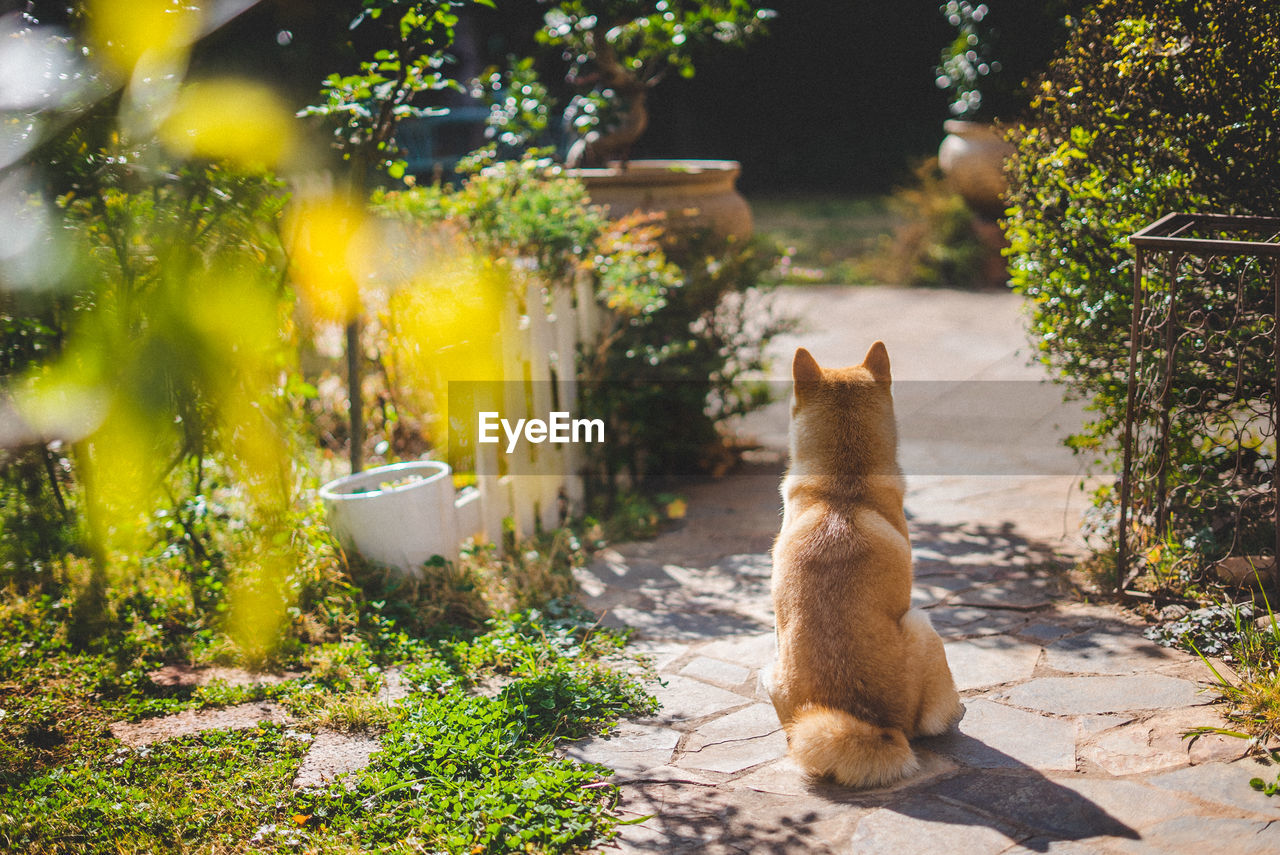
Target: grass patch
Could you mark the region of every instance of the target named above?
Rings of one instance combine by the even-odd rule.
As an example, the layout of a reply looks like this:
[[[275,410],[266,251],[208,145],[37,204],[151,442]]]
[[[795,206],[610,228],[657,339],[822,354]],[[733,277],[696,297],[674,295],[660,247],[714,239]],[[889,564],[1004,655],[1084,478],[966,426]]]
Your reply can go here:
[[[121,671],[108,655],[76,652],[66,642],[58,603],[27,601],[9,611],[35,620],[28,625],[5,624],[0,672],[0,850],[45,853],[89,853],[271,850],[345,852],[371,848],[391,852],[573,852],[601,844],[614,836],[616,791],[603,768],[575,764],[553,755],[554,741],[607,731],[623,716],[648,715],[657,710],[625,649],[626,634],[600,629],[592,615],[566,601],[491,618],[480,629],[437,630],[434,638],[410,636],[374,608],[362,633],[343,641],[311,646],[292,663],[302,675],[275,684],[243,687],[218,682],[177,690],[153,685],[143,672]],[[268,724],[237,732],[212,731],[136,749],[123,746],[106,731],[110,720],[266,698],[282,703],[295,719],[288,727]],[[380,733],[383,747],[365,770],[324,790],[294,792],[290,786],[308,746],[307,733],[322,727]],[[386,670],[399,668],[410,695],[394,706],[378,700]],[[497,676],[506,683],[490,697],[475,690]]]
[[[800,196],[759,197],[751,200],[756,231],[783,247],[785,254],[779,269],[781,281],[791,284],[881,284],[923,286],[970,287],[1003,284],[1003,268],[997,249],[984,244],[978,221],[941,175],[933,159],[917,167],[911,181],[888,195],[870,197]]]
[[[1227,707],[1226,716],[1236,730],[1211,728],[1203,730],[1256,739],[1261,743],[1280,738],[1280,626],[1264,587],[1232,588],[1212,581],[1209,569],[1196,552],[1169,539],[1145,550],[1144,572],[1133,583],[1134,590],[1176,603],[1159,611],[1152,605],[1143,606],[1146,616],[1160,621],[1146,630],[1146,637],[1165,646],[1185,649],[1200,657],[1214,675],[1214,687]],[[1211,662],[1211,657],[1231,666],[1235,676],[1223,673]],[[1113,585],[1115,569],[1109,575]]]
[[[305,851],[572,852],[606,843],[614,834],[616,789],[599,767],[579,767],[554,755],[555,740],[608,731],[621,717],[655,712],[623,634],[599,628],[594,617],[563,598],[574,591],[572,570],[601,539],[652,531],[684,503],[670,496],[664,502],[623,502],[624,512],[519,543],[509,539],[502,557],[483,545],[467,551],[457,563],[430,562],[413,581],[356,563],[335,548],[315,513],[295,520],[300,559],[283,564],[279,636],[272,645],[249,651],[228,632],[229,566],[245,545],[236,538],[235,514],[220,518],[200,563],[162,536],[145,554],[112,556],[100,595],[100,629],[86,634],[79,616],[89,588],[86,559],[70,554],[40,568],[0,568],[0,851],[54,853]],[[108,727],[183,711],[230,706],[269,700],[289,713],[289,724],[189,736],[135,749],[121,744]],[[326,790],[297,793],[291,787],[313,734],[322,729],[373,733],[383,745],[365,770]],[[242,686],[236,671],[243,666],[272,671],[271,679]],[[393,668],[408,697],[389,704],[384,691]]]
[[[225,851],[250,838],[264,815],[277,814],[291,800],[291,778],[306,749],[306,743],[281,727],[265,725],[249,730],[230,732],[213,731],[136,750],[122,747],[100,752],[81,752],[73,759],[0,794],[0,848],[13,852],[50,853],[125,853],[172,852],[203,848]]]
[[[1250,611],[1241,606],[1219,605],[1193,612],[1188,617],[1207,612],[1218,619],[1204,622],[1179,638],[1180,642],[1199,655],[1214,675],[1214,686],[1228,707],[1227,718],[1239,731],[1216,729],[1219,733],[1255,739],[1261,745],[1280,738],[1280,622],[1267,605],[1265,620],[1254,622]],[[1236,674],[1234,680],[1219,671],[1195,642],[1196,637],[1210,649],[1222,650],[1221,656],[1235,666]]]
[[[865,284],[878,281],[873,258],[890,238],[900,219],[891,211],[888,197],[771,196],[751,199],[751,203],[756,232],[777,242],[786,251],[780,270],[782,281],[791,284]]]
[[[385,747],[352,790],[339,786],[299,799],[299,815],[305,817],[310,840],[323,851],[355,844],[387,851],[443,850],[450,852],[574,851],[608,839],[613,833],[608,811],[616,790],[600,780],[601,769],[583,766],[549,755],[550,739],[537,725],[543,720],[527,717],[528,709],[508,695],[495,699],[467,695],[455,687],[441,695],[417,694],[405,703],[406,715],[386,733]]]
[[[351,787],[338,783],[324,791],[301,794],[291,808],[294,825],[282,821],[268,827],[267,836],[300,841],[319,853],[369,847],[391,852],[437,851],[471,853],[578,851],[613,838],[616,821],[610,813],[617,789],[604,780],[607,770],[558,758],[550,752],[555,740],[606,731],[621,717],[650,714],[657,708],[640,681],[607,664],[624,656],[625,635],[598,629],[591,614],[560,600],[541,610],[532,610],[491,620],[485,633],[441,642],[424,649],[403,676],[415,689],[383,737],[383,748]],[[492,698],[468,692],[498,673],[514,679]]]

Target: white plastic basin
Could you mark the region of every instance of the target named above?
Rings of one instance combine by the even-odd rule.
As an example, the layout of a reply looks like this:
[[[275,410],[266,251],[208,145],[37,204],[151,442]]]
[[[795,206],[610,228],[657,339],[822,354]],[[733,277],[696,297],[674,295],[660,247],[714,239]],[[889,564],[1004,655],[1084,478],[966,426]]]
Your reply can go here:
[[[449,465],[435,461],[417,461],[377,467],[328,482],[320,490],[331,530],[343,548],[358,554],[367,561],[413,574],[435,555],[456,561],[459,542],[455,514],[455,494]],[[419,479],[397,484],[415,476]]]

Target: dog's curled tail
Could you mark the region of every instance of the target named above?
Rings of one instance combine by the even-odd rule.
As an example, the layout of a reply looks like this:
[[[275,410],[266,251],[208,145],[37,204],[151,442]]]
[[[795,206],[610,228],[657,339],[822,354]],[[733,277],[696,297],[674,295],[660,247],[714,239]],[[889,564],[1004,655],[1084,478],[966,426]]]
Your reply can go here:
[[[796,760],[805,771],[816,777],[829,777],[846,786],[858,788],[878,787],[890,784],[917,771],[918,763],[905,735],[901,730],[873,725],[845,711],[816,704],[808,704],[797,711],[788,729],[791,750]]]

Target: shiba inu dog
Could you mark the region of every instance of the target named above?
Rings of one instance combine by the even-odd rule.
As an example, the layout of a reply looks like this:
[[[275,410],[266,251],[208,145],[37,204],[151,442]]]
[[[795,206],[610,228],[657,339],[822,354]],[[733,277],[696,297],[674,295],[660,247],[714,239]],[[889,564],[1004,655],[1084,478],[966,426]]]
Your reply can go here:
[[[854,787],[884,786],[913,773],[918,765],[908,739],[945,732],[963,713],[940,639],[924,612],[911,608],[912,556],[903,504],[904,480],[898,465],[889,358],[884,343],[876,341],[860,365],[842,369],[823,369],[805,348],[798,349],[793,360],[794,391],[790,432],[790,466],[781,486],[785,513],[773,551],[773,600],[776,614],[777,660],[767,681],[771,699],[787,734],[791,754],[808,773]]]

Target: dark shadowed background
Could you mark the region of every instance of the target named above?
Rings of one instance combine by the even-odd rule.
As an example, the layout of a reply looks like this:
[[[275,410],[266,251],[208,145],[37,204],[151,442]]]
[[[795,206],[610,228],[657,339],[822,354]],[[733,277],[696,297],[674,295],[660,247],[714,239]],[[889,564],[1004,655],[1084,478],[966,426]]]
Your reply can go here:
[[[939,12],[937,0],[775,0],[771,33],[743,50],[727,49],[700,61],[695,79],[666,79],[650,97],[651,124],[633,154],[639,157],[705,157],[738,159],[745,165],[740,187],[752,194],[812,192],[880,193],[907,179],[912,163],[935,152],[948,114],[945,94],[935,86],[933,70],[943,48],[956,34]],[[310,102],[326,73],[354,70],[364,27],[353,32],[347,26],[361,6],[359,0],[265,0],[198,47],[194,59],[196,71],[236,71],[276,83],[298,107]],[[460,27],[457,51],[463,76],[512,55],[537,55],[547,83],[562,90],[563,65],[533,42],[545,8],[535,0],[496,0],[497,10],[476,9]],[[1047,3],[1005,0],[992,11],[1020,26],[1024,11]],[[66,20],[65,2],[30,3],[42,23]],[[1002,55],[1028,50],[1044,52],[1024,39],[1003,39]],[[27,6],[20,0],[0,0],[0,11]]]

